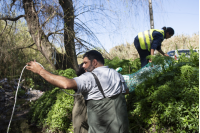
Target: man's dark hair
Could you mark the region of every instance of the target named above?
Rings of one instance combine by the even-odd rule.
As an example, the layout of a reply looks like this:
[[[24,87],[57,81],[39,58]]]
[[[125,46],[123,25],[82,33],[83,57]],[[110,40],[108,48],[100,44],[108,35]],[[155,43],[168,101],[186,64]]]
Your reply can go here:
[[[86,52],[83,57],[83,58],[87,57],[90,61],[93,61],[95,59],[99,62],[103,64],[104,66],[104,59],[101,53],[95,50],[91,50],[87,52]]]
[[[85,74],[85,71],[83,67],[83,63],[82,62],[79,66],[79,68],[77,72],[76,71],[77,76],[79,76],[83,74],[84,72]]]

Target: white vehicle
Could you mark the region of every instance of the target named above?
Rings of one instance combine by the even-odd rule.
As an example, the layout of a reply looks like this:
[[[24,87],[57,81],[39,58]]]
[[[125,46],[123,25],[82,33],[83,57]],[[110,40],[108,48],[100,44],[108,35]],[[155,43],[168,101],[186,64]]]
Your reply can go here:
[[[171,57],[176,58],[178,58],[181,54],[185,54],[187,56],[185,57],[190,57],[190,53],[191,54],[189,49],[179,49],[177,50],[173,50],[166,53]],[[193,51],[199,53],[199,50],[197,49],[193,49]]]

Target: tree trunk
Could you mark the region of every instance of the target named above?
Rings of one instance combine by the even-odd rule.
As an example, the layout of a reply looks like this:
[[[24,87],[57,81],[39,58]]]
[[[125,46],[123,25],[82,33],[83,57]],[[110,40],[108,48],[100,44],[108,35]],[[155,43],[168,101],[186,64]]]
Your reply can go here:
[[[55,65],[56,69],[60,69],[63,70],[67,69],[67,67],[66,62],[67,62],[66,58],[67,58],[66,54],[62,54],[58,52],[56,52],[56,64]]]
[[[64,42],[66,54],[66,62],[67,68],[71,68],[75,70],[78,70],[78,66],[76,54],[75,47],[74,36],[75,38],[74,27],[74,11],[73,4],[72,0],[59,0],[59,2],[62,7],[64,14],[64,27],[65,25],[64,34]]]
[[[31,35],[37,47],[37,48],[43,55],[51,65],[55,70],[55,67],[52,62],[51,59],[53,50],[52,52],[52,46],[47,37],[44,33],[44,32],[40,26],[39,21],[39,19],[36,11],[34,5],[33,0],[23,0],[23,6],[25,13],[26,17],[25,18],[27,22],[27,27],[28,25],[29,32]]]

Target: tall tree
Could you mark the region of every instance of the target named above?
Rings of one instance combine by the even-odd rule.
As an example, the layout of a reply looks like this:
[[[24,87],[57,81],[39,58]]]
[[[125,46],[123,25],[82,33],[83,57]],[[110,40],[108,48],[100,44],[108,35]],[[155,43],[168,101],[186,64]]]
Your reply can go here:
[[[59,2],[63,10],[64,14],[64,45],[66,53],[66,55],[65,57],[67,61],[66,60],[66,65],[62,66],[64,68],[67,64],[67,66],[75,69],[76,71],[78,68],[77,59],[76,55],[75,46],[74,37],[75,39],[74,26],[74,17],[75,19],[74,12],[73,4],[72,0],[59,0]]]
[[[15,5],[16,1],[14,0],[12,0],[10,5],[9,6],[9,8],[4,8],[5,12],[4,13],[0,19],[3,20],[8,21],[12,21],[16,22],[17,21],[21,18],[25,18],[29,31],[29,32],[33,39],[37,48],[42,54],[46,59],[52,66],[55,69],[54,65],[53,65],[51,60],[50,59],[52,50],[52,46],[48,39],[48,37],[44,32],[42,25],[46,24],[45,23],[41,24],[38,15],[40,11],[36,11],[36,6],[35,8],[36,3],[32,0],[26,0],[20,1],[19,5]],[[12,8],[15,6],[21,7],[24,9],[23,12],[25,14],[14,17],[10,15],[14,12],[12,12]],[[8,4],[4,4],[7,5],[9,5]]]
[[[39,22],[38,12],[37,12],[35,8],[35,4],[34,1],[30,0],[23,0],[23,6],[25,14],[24,16],[26,20],[28,28],[29,28],[29,32],[31,35],[34,41],[37,46],[38,50],[41,51],[41,52],[48,61],[53,67],[54,69],[54,66],[50,60],[51,54],[51,50],[52,48],[47,36],[45,34]],[[55,12],[52,13],[55,14]]]
[[[17,21],[21,18],[25,18],[29,31],[29,32],[33,39],[37,48],[51,65],[55,69],[61,69],[72,68],[76,70],[78,67],[76,56],[74,40],[75,35],[74,32],[74,14],[73,5],[72,1],[68,0],[60,0],[59,3],[55,3],[53,6],[49,1],[41,0],[22,0],[20,1],[12,0],[10,1],[4,1],[4,3],[8,7],[4,7],[4,11],[0,20],[8,21],[12,21],[16,22]],[[51,60],[53,49],[52,43],[49,41],[52,39],[51,36],[56,34],[64,34],[64,45],[66,53],[66,55],[63,55],[58,53],[57,57],[61,59],[61,57],[65,57],[63,58],[62,59],[66,62],[60,61],[58,60],[55,66],[54,65]],[[60,27],[52,26],[49,23],[50,20],[52,22],[58,20],[59,18],[64,20],[63,27],[65,28],[60,29],[61,25]],[[13,17],[13,15],[11,16],[12,15],[14,10],[17,10],[17,14],[21,13],[25,13],[24,14]],[[51,28],[55,28],[55,30],[48,30]],[[63,12],[60,10],[63,9]],[[54,24],[57,22],[53,23]]]
[[[89,1],[62,0],[2,0],[1,2],[4,6],[0,9],[2,13],[0,20],[11,21],[17,21],[21,18],[25,18],[29,31],[29,32],[33,39],[37,48],[51,65],[55,69],[59,69],[72,68],[76,70],[78,67],[77,60],[76,56],[81,53],[87,50],[92,49],[98,49],[100,48],[105,50],[98,39],[90,28],[88,26],[86,21],[86,23],[81,20],[79,16],[87,13],[91,14],[85,17],[93,16],[97,17],[92,20],[87,21],[94,21],[94,23],[99,23],[99,19],[103,16],[109,20],[111,20],[112,17],[105,13],[109,10],[105,10],[104,5],[112,2],[109,1]],[[53,51],[52,47],[55,47],[51,44],[61,44],[61,47],[65,47],[65,55],[64,55],[56,50],[57,54],[57,61],[55,67],[51,60],[52,55]],[[137,0],[129,0],[128,3],[132,4],[136,3],[136,8],[138,4],[143,3],[143,1]],[[116,3],[120,1],[126,3],[126,2],[120,0],[118,1],[112,1]],[[109,12],[115,14],[115,11],[111,10]],[[82,37],[85,34],[89,39]],[[106,19],[102,19],[102,25],[103,21]],[[85,33],[83,34],[80,35],[80,33]],[[110,6],[114,5],[112,3]]]

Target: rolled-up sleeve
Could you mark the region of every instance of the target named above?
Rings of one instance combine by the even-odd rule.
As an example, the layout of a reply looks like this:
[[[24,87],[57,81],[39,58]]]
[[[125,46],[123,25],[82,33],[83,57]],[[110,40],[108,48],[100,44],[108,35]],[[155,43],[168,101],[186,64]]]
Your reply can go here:
[[[78,77],[75,77],[74,80],[76,81],[77,85],[77,93],[82,93],[87,91],[87,87],[88,89],[91,85],[88,79],[88,78],[87,74],[83,74]]]
[[[155,31],[154,31],[152,35],[154,39],[153,40],[153,41],[151,45],[151,49],[152,49],[156,50],[154,49],[159,50],[161,49],[161,44],[164,39],[163,36],[163,34],[159,32]]]

